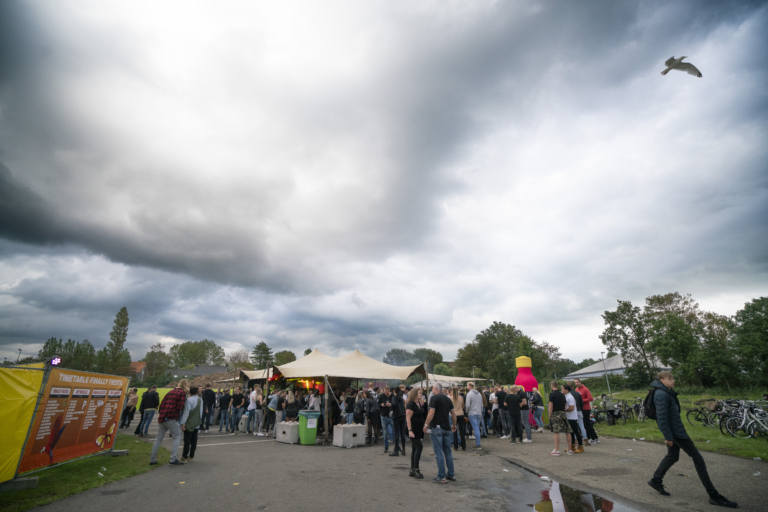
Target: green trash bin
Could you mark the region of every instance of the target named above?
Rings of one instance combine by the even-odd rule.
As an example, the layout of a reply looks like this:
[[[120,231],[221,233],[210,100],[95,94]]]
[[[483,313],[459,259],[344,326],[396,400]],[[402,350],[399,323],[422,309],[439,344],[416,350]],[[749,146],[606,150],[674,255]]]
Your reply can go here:
[[[317,436],[318,424],[320,413],[319,411],[303,410],[299,412],[299,436],[301,445],[315,445]]]

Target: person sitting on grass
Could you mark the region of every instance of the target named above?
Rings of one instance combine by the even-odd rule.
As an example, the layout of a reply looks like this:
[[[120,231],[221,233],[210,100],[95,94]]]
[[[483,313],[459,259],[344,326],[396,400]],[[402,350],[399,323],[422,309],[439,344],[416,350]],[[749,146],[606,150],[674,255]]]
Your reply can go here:
[[[729,500],[717,492],[709,477],[705,462],[703,458],[688,435],[680,416],[680,405],[676,392],[672,389],[675,380],[672,374],[668,372],[659,372],[655,381],[651,385],[654,391],[653,402],[655,407],[658,427],[664,437],[668,452],[647,484],[665,497],[671,494],[664,489],[663,478],[668,471],[679,459],[680,448],[692,458],[698,475],[708,494],[710,504],[731,508],[737,508],[737,503]]]

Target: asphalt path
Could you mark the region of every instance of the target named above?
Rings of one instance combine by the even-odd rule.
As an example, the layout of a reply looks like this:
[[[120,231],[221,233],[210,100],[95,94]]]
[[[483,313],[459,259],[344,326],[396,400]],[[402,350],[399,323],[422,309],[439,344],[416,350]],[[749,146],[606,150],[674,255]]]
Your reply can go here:
[[[560,510],[667,511],[719,510],[709,504],[691,463],[683,454],[665,482],[673,496],[663,498],[645,484],[664,453],[663,445],[608,438],[581,455],[553,457],[547,455],[552,448],[552,434],[534,434],[534,443],[513,445],[495,438],[483,439],[484,450],[475,454],[470,440],[467,451],[454,452],[457,481],[438,485],[431,481],[438,473],[428,436],[420,465],[424,480],[409,478],[410,457],[390,457],[384,454],[382,444],[352,448],[288,445],[264,437],[242,434],[231,436],[212,429],[209,434],[200,434],[195,461],[180,467],[164,466],[144,474],[90,490],[47,505],[45,511],[95,512],[133,510],[138,506],[176,510],[208,508],[281,511],[311,508],[316,511],[362,509],[366,512],[387,511],[403,507],[430,510],[446,507],[457,510],[500,511]],[[704,454],[714,482],[723,494],[739,502],[741,510],[767,511],[766,463],[708,453]],[[166,436],[162,445],[170,450],[172,440]],[[137,442],[152,442],[154,438],[137,438]]]

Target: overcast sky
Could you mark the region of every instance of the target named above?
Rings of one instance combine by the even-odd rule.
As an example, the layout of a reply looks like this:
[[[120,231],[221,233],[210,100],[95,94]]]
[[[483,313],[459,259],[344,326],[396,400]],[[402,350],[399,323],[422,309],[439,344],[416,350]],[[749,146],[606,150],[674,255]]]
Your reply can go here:
[[[153,344],[212,338],[229,351],[266,341],[274,350],[316,348],[337,356],[357,348],[378,359],[390,348],[430,346],[452,360],[457,350],[495,320],[513,324],[538,341],[554,343],[569,358],[599,357],[602,314],[622,299],[641,305],[646,296],[670,292],[691,293],[704,309],[731,316],[749,300],[768,294],[768,8],[767,2],[660,2],[402,1],[189,2],[39,1],[0,3],[0,356],[34,355],[48,337],[88,339],[98,348],[104,345],[119,307],[128,306],[129,348],[135,361]],[[703,72],[703,79],[674,71],[661,77],[666,59],[684,55]]]

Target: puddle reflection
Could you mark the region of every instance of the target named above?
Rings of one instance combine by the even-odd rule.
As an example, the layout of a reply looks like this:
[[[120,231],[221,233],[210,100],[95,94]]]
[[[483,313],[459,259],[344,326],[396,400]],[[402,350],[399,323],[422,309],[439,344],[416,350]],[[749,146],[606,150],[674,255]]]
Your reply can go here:
[[[555,481],[549,481],[549,488],[541,491],[541,500],[533,506],[537,512],[618,512],[632,510],[620,505],[615,507],[614,502],[593,494],[575,489]]]

